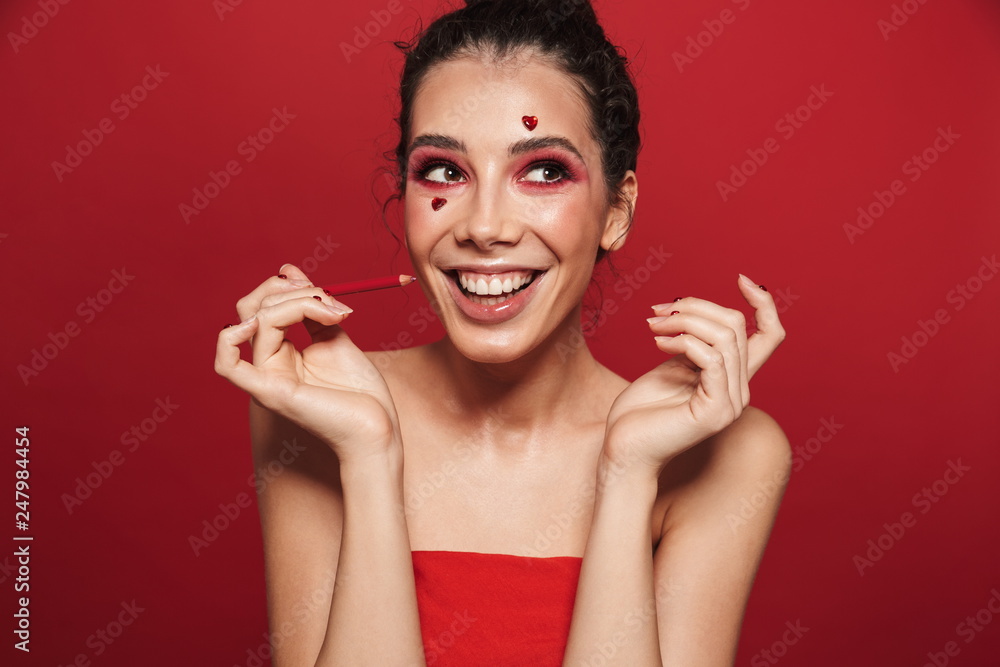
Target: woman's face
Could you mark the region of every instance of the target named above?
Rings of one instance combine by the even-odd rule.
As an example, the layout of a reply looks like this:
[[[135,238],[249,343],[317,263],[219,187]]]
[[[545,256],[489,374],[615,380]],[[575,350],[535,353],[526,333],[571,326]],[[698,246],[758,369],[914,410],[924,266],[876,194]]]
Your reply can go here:
[[[587,109],[576,82],[541,58],[523,58],[500,66],[470,56],[438,65],[426,75],[413,103],[404,212],[406,244],[421,285],[437,311],[455,347],[471,360],[496,363],[520,358],[554,334],[567,337],[578,323],[580,302],[590,280],[598,247],[610,248],[626,227],[627,218],[620,210],[609,206],[598,144],[590,137]],[[522,118],[535,117],[538,124],[530,131]]]

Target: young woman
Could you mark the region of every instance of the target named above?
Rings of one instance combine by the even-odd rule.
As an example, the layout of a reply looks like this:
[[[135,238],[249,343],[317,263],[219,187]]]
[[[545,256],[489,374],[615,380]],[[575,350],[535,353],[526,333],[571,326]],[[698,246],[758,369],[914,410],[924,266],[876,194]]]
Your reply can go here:
[[[637,195],[638,102],[623,56],[607,40],[588,1],[484,0],[437,19],[407,51],[402,77],[398,171],[407,249],[420,284],[448,333],[438,342],[394,353],[360,351],[341,325],[352,311],[289,263],[237,303],[241,323],[220,332],[215,369],[253,397],[250,413],[255,460],[259,466],[277,458],[285,467],[260,493],[272,641],[276,665],[732,665],[747,600],[788,474],[789,444],[774,420],[749,405],[748,382],[785,336],[768,292],[742,275],[736,285],[754,311],[758,331],[748,338],[742,313],[695,297],[663,298],[652,309],[649,332],[664,357],[631,384],[595,360],[581,337],[581,302],[597,262],[622,245],[629,231]],[[284,339],[284,330],[302,322],[313,340],[302,352]],[[293,438],[307,449],[298,457],[286,456],[282,445]],[[758,512],[732,522],[751,496]],[[252,363],[240,360],[239,345],[252,343]]]

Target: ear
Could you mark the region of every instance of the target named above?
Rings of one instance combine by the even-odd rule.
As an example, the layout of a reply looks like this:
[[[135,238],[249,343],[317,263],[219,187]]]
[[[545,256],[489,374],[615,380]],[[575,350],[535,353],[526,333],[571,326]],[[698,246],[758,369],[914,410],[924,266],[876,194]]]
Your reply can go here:
[[[617,250],[624,244],[631,226],[632,217],[638,194],[637,178],[634,171],[628,170],[619,184],[625,200],[610,207],[601,240],[600,245],[604,250],[609,251]]]

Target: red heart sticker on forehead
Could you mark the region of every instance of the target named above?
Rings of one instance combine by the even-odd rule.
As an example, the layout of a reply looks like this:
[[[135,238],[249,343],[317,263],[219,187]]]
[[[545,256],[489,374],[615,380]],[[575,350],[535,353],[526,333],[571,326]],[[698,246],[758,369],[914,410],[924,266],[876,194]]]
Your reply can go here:
[[[533,131],[537,127],[538,120],[536,116],[525,116],[521,118],[524,125],[529,131]]]

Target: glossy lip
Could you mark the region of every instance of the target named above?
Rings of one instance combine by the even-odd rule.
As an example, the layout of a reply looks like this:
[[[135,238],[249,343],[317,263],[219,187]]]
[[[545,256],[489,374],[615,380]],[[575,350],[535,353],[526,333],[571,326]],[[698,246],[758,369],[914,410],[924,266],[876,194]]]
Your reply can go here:
[[[442,271],[454,300],[460,309],[468,318],[481,323],[497,323],[504,322],[513,318],[525,309],[535,293],[537,285],[544,280],[548,270],[531,269],[539,273],[532,281],[530,285],[502,303],[494,305],[476,304],[466,297],[463,291],[456,282],[457,276],[454,270]],[[478,270],[485,273],[500,273],[515,269],[503,267],[494,267],[488,271],[483,271],[481,266]],[[473,270],[472,268],[460,267],[464,270]]]
[[[490,265],[480,264],[478,265],[470,264],[460,264],[455,265],[440,267],[443,272],[452,272],[460,270],[489,274],[495,274],[513,271],[528,271],[541,272],[546,270],[535,267],[523,265],[498,264]]]

